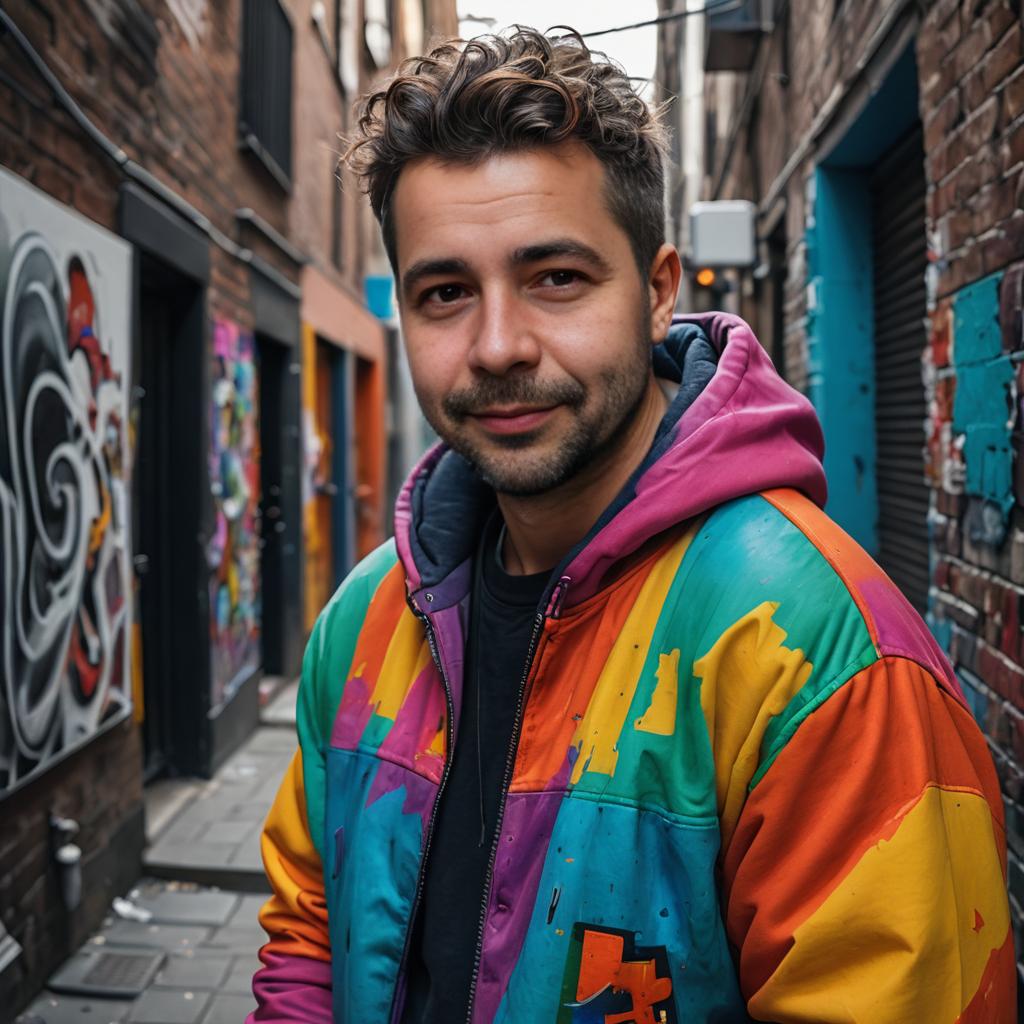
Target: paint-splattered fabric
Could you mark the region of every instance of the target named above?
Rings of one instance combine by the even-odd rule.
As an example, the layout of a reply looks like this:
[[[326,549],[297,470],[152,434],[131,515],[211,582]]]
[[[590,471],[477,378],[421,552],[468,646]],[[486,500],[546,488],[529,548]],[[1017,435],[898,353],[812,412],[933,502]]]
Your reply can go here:
[[[712,344],[718,364],[707,386],[663,425],[650,456],[591,534],[555,571],[538,615],[538,631],[482,924],[471,1024],[690,1024],[754,1020],[785,1022],[999,1022],[1013,1020],[1014,965],[1000,791],[984,740],[964,704],[950,668],[925,626],[881,570],[825,516],[820,433],[809,405],[778,378],[745,323],[713,313],[681,323],[668,347],[681,371],[695,336]],[[298,714],[300,749],[266,824],[263,853],[274,894],[260,917],[270,936],[253,986],[259,1005],[252,1022],[398,1021],[402,1011],[404,953],[434,810],[459,712],[469,573],[465,549],[485,502],[444,449],[435,449],[414,472],[397,507],[395,540],[353,572],[318,620],[307,651]]]

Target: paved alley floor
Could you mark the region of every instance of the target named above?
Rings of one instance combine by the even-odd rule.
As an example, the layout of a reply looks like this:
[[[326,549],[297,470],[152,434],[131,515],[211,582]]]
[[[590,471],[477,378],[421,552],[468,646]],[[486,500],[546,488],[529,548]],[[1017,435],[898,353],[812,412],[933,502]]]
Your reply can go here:
[[[241,1024],[252,1009],[251,978],[258,966],[257,951],[266,939],[256,917],[266,895],[226,892],[193,884],[146,879],[129,894],[129,913],[149,920],[126,919],[112,912],[99,932],[53,975],[46,989],[18,1020],[19,1024],[211,1024]],[[129,991],[141,987],[141,993],[133,997],[109,998],[116,990]]]
[[[263,726],[229,759],[210,781],[186,783],[185,797],[168,822],[152,837],[142,862],[147,875],[244,891],[268,891],[260,854],[260,835],[262,826],[297,744],[292,727]]]
[[[147,848],[143,864],[144,878],[112,908],[101,929],[49,979],[46,987],[15,1024],[239,1024],[253,1008],[251,977],[259,965],[257,953],[266,938],[256,918],[269,890],[261,863],[259,842],[262,825],[295,748],[294,715],[296,684],[286,687],[261,715],[262,725],[210,780],[170,780],[146,788]]]

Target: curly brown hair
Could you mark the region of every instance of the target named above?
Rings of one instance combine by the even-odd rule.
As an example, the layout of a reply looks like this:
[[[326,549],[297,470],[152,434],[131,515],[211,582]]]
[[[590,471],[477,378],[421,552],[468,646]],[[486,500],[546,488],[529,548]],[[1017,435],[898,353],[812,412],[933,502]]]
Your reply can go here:
[[[578,32],[566,28],[563,34],[549,35],[519,25],[507,36],[494,35],[444,42],[426,55],[406,59],[386,86],[363,99],[357,126],[343,158],[360,178],[379,222],[391,266],[397,273],[394,224],[388,215],[390,198],[404,165],[427,155],[445,161],[473,164],[499,152],[518,151],[575,139],[587,145],[605,167],[607,201],[612,215],[628,235],[641,273],[645,274],[664,239],[664,177],[665,131],[658,117],[637,94],[625,72],[603,54],[590,50]]]

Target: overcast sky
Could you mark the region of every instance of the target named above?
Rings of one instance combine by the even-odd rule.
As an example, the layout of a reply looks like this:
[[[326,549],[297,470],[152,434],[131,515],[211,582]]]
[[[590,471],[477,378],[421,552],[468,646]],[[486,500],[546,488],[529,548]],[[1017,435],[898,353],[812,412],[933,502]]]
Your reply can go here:
[[[486,24],[469,20],[469,16],[495,19],[494,31],[518,23],[542,29],[561,24],[569,25],[581,32],[615,27],[658,16],[656,0],[632,0],[628,4],[618,0],[459,0],[460,32],[466,38],[493,30]],[[652,26],[597,37],[587,42],[595,48],[601,50],[623,65],[631,76],[649,79],[654,75],[656,50],[656,28]]]

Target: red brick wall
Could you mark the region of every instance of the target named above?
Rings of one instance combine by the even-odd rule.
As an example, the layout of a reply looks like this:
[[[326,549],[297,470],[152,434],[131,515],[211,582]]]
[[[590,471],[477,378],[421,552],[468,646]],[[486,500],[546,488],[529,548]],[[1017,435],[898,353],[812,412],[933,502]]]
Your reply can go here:
[[[1010,854],[1010,886],[1019,950],[1024,950],[1024,611],[1024,466],[1020,456],[1024,370],[1024,55],[1022,4],[1008,0],[938,0],[926,4],[916,39],[920,112],[925,141],[931,296],[930,345],[921,366],[931,406],[925,469],[933,489],[931,548],[933,561],[932,626],[949,651],[977,718],[987,736],[1005,793]],[[786,374],[797,387],[806,390],[806,188],[820,155],[811,129],[831,103],[848,93],[867,43],[895,3],[818,0],[790,0],[788,46],[783,24],[772,32],[767,72],[718,197],[764,200],[783,167],[804,142],[803,155],[780,193],[786,204],[789,273],[786,288]],[[1011,382],[1007,392],[982,396],[997,413],[1007,403],[1001,423],[1011,452],[994,455],[1013,480],[1008,509],[974,494],[964,452],[965,429],[975,424],[971,407],[961,408],[959,423],[953,420],[962,363],[1000,368]]]
[[[237,148],[237,131],[241,0],[225,0],[207,5],[203,31],[194,45],[162,1],[143,0],[132,32],[106,32],[83,1],[59,4],[52,0],[21,0],[4,6],[71,95],[108,138],[198,210],[229,237],[236,237],[235,210],[249,206],[286,236],[289,231],[289,197],[251,155]],[[51,100],[48,91],[9,41],[4,42],[4,71],[18,84],[16,88],[0,80],[0,152],[4,166],[111,230],[116,227],[118,171]],[[209,295],[211,317],[231,317],[246,326],[247,269],[213,246],[215,267]],[[297,40],[308,32],[308,14],[292,13]],[[271,250],[260,254],[294,277],[294,268]],[[119,0],[108,5],[112,9],[137,7]],[[320,188],[326,198],[329,181]]]
[[[138,731],[130,721],[119,725],[0,803],[0,920],[24,951],[0,990],[5,1010],[17,1010],[31,999],[54,968],[81,944],[108,911],[112,896],[125,890],[137,879],[144,838],[142,806],[141,752]],[[69,913],[62,904],[49,821],[51,813],[77,821],[81,830],[72,841],[82,849],[82,901],[78,909]]]
[[[293,222],[289,197],[254,158],[237,148],[241,0],[209,2],[198,35],[191,39],[162,0],[112,0],[103,6],[112,17],[105,29],[82,0],[16,0],[3,6],[85,113],[110,140],[187,201],[229,237],[239,238],[234,211],[250,206],[286,236]],[[143,838],[141,741],[138,728],[129,721],[94,741],[0,804],[0,911],[5,927],[22,946],[23,955],[4,981],[3,1006],[16,1012],[40,988],[51,971],[87,936],[108,910],[111,898],[138,878]],[[9,38],[0,38],[0,164],[107,229],[116,230],[120,172],[54,102],[46,87]],[[250,330],[249,267],[217,246],[211,246],[211,273],[208,300],[209,319],[227,318]],[[73,914],[61,904],[48,819],[51,812],[76,819],[82,827],[76,841],[83,851],[83,902]],[[300,158],[295,163],[310,209],[329,209],[330,176],[324,158],[315,198],[310,195],[313,177]],[[292,6],[298,53],[312,31],[306,1]],[[271,247],[263,246],[259,255],[293,278],[298,269]],[[320,253],[323,239],[309,231],[296,241]],[[244,239],[255,248],[260,239]]]
[[[3,6],[83,111],[111,142],[189,203],[221,233],[248,248],[295,282],[300,269],[254,229],[237,224],[236,210],[250,207],[316,264],[323,273],[361,305],[363,275],[375,228],[355,182],[347,177],[341,203],[341,258],[334,261],[335,164],[349,120],[345,112],[356,97],[343,95],[334,66],[334,3],[326,3],[326,46],[312,18],[313,0],[282,0],[293,28],[293,177],[291,191],[284,190],[253,155],[238,148],[242,0],[206,0],[195,19],[162,0],[12,0]],[[141,838],[141,756],[139,731],[129,723],[101,738],[0,805],[0,903],[4,924],[24,948],[12,995],[2,1005],[18,1007],[41,985],[50,971],[98,921],[112,897],[137,876]],[[61,108],[10,38],[0,39],[0,164],[108,229],[117,230],[118,188],[124,176]],[[50,810],[79,819],[89,888],[81,909],[69,918],[60,907],[53,871],[47,817]],[[244,332],[253,329],[248,265],[212,243],[207,319],[235,321]],[[456,33],[454,0],[429,0],[424,21],[427,36]],[[395,27],[394,59],[402,54],[401,25]],[[365,88],[373,69],[361,66],[358,78]],[[361,17],[362,4],[354,0],[353,12]]]
[[[932,402],[927,470],[935,490],[933,541],[936,628],[948,641],[949,651],[976,715],[986,733],[1004,790],[1010,858],[1010,888],[1018,951],[1024,950],[1024,821],[1022,781],[1024,766],[1024,653],[1021,628],[1021,601],[1024,596],[1024,489],[1021,484],[1019,387],[1013,390],[1006,431],[1013,450],[1014,500],[1004,517],[990,510],[990,536],[981,536],[976,521],[980,499],[964,492],[970,486],[959,434],[953,425],[959,366],[972,343],[960,304],[978,282],[990,282],[992,301],[982,312],[990,320],[1002,347],[987,362],[1009,364],[1020,381],[1019,360],[1024,343],[1021,321],[1021,283],[1024,276],[1024,54],[1020,5],[1001,0],[980,5],[945,1],[932,6],[925,17],[917,48],[929,186],[928,207],[936,306],[931,318],[931,345],[926,369]]]

